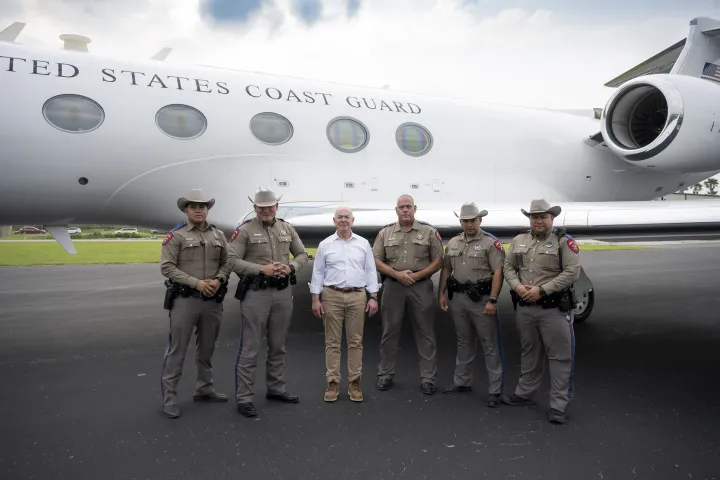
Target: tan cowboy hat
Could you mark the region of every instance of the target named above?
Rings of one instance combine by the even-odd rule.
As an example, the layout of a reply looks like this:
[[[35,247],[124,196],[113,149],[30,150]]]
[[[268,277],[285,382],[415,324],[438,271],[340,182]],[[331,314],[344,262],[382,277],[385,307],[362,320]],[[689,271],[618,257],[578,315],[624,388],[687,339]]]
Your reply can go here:
[[[459,216],[454,212],[456,216],[462,220],[468,220],[486,216],[488,213],[487,209],[480,211],[475,203],[466,203],[462,205]]]
[[[273,191],[265,187],[266,188],[259,188],[255,195],[254,201],[248,195],[248,199],[256,206],[261,207],[270,207],[276,205],[283,196],[277,197]]]
[[[522,213],[527,217],[533,214],[550,213],[553,217],[557,217],[561,211],[561,206],[556,206],[550,207],[550,205],[547,201],[543,199],[533,200],[531,203],[529,212],[521,209]]]
[[[177,200],[177,205],[180,210],[183,211],[189,203],[201,203],[206,204],[208,209],[212,208],[215,203],[215,198],[206,199],[204,192],[200,189],[192,189],[186,197],[182,197]]]

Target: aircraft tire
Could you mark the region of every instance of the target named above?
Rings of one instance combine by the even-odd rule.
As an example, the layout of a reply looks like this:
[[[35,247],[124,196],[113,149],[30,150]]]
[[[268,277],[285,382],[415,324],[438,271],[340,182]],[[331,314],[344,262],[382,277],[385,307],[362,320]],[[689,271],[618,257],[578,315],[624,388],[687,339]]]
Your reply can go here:
[[[581,323],[587,320],[591,314],[594,306],[594,289],[587,292],[578,298],[578,306],[575,310],[574,323]]]

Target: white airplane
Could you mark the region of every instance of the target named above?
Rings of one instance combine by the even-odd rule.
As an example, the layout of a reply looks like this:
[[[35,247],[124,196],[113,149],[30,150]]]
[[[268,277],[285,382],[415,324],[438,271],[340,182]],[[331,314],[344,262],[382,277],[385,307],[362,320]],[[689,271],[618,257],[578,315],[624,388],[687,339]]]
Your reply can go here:
[[[227,69],[166,64],[167,48],[148,61],[119,61],[89,52],[85,36],[63,35],[63,50],[38,50],[15,42],[25,24],[15,23],[0,33],[0,203],[0,224],[42,224],[68,252],[75,253],[66,226],[99,223],[171,227],[184,219],[174,201],[192,188],[201,188],[217,199],[210,220],[229,235],[238,223],[252,214],[249,199],[259,186],[270,186],[282,195],[281,213],[305,237],[322,237],[333,231],[332,212],[337,204],[349,204],[356,210],[356,230],[369,236],[396,219],[393,208],[399,194],[410,193],[418,206],[418,217],[447,233],[460,231],[456,213],[463,202],[474,201],[489,212],[482,226],[494,234],[515,234],[529,227],[519,209],[540,196],[564,208],[554,225],[566,227],[571,234],[720,231],[720,202],[658,202],[653,199],[693,184],[720,172],[720,22],[706,18],[692,19],[687,38],[607,84],[617,87],[598,119],[559,112],[437,97]],[[592,305],[592,285],[585,275],[576,287],[587,305]]]

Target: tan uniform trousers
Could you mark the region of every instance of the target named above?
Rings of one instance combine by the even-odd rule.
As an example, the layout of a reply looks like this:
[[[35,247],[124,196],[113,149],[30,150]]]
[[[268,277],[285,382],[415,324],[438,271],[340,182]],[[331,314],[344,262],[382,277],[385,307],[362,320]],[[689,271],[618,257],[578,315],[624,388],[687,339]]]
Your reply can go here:
[[[521,344],[521,372],[515,393],[524,398],[532,398],[541,383],[546,357],[548,361],[551,381],[550,397],[550,407],[564,413],[572,399],[574,384],[575,342],[573,325],[574,311],[562,312],[556,308],[543,309],[539,306],[517,306],[516,322]]]
[[[208,301],[196,296],[176,297],[170,312],[170,333],[162,368],[161,379],[161,389],[163,401],[163,406],[177,405],[177,386],[181,378],[184,361],[190,340],[195,330],[196,334],[196,355],[197,377],[194,395],[205,395],[214,391],[212,375],[212,365],[211,361],[222,320],[223,305],[213,300]]]
[[[420,359],[419,364],[421,382],[435,385],[437,370],[437,352],[434,325],[436,300],[433,291],[433,283],[429,278],[418,282],[410,286],[406,286],[387,277],[383,284],[383,292],[380,309],[382,320],[382,333],[378,377],[392,379],[395,373],[395,367],[402,324],[406,311],[411,313],[416,343]]]
[[[486,368],[488,372],[489,383],[488,394],[503,394],[505,379],[505,367],[498,315],[488,316],[482,313],[490,295],[483,295],[479,302],[472,302],[465,293],[454,293],[453,298],[449,303],[455,327],[457,339],[457,352],[455,372],[453,384],[461,386],[472,386],[474,374],[474,368],[479,338],[484,354]]]
[[[365,311],[367,304],[365,291],[343,293],[326,287],[322,293],[323,316],[325,339],[326,375],[328,382],[340,382],[341,376],[340,368],[341,354],[340,350],[343,326],[345,327],[346,339],[348,347],[348,377],[351,382],[361,377],[363,348],[362,342],[365,317]]]
[[[286,343],[293,310],[292,287],[279,290],[270,287],[264,290],[249,290],[240,305],[241,313],[241,329],[238,352],[235,365],[235,387],[237,403],[252,402],[258,355],[263,338],[267,337],[266,380],[267,393],[280,395],[286,391],[284,376],[284,369],[286,361]]]

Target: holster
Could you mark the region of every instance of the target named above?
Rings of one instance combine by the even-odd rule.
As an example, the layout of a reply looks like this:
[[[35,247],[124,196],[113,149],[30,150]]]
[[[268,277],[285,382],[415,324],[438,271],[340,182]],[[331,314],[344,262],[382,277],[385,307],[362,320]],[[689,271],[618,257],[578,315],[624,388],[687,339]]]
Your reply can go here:
[[[234,297],[239,300],[243,301],[254,280],[257,277],[251,276],[240,276],[239,279]]]
[[[167,310],[171,310],[175,299],[179,294],[183,297],[189,297],[189,290],[187,286],[179,284],[167,279],[164,283],[166,287],[165,297],[164,299],[163,308]]]
[[[453,299],[453,295],[456,289],[458,284],[457,280],[452,277],[453,276],[448,276],[446,283],[448,297],[449,301]]]

